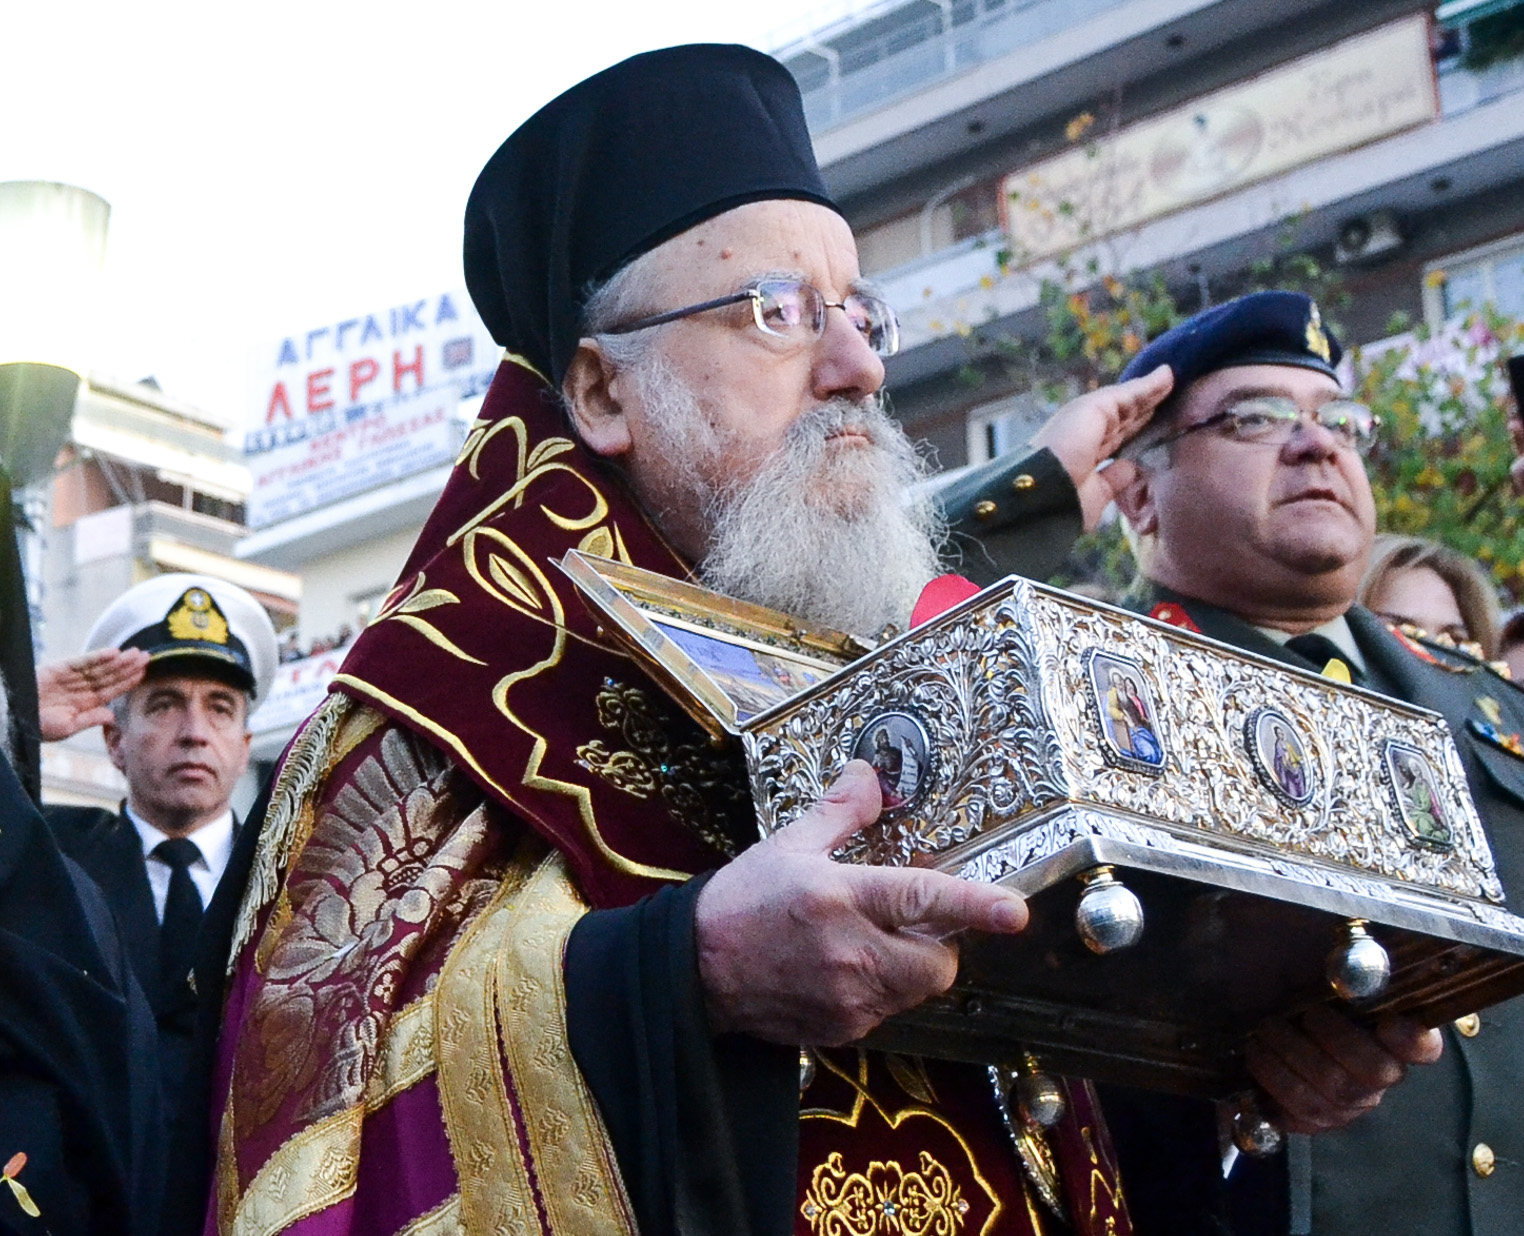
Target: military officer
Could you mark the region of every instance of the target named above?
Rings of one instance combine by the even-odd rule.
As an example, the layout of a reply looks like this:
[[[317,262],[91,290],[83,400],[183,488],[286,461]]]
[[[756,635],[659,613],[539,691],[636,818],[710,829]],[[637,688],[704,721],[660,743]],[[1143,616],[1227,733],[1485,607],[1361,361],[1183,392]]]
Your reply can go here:
[[[1370,411],[1345,397],[1335,370],[1342,352],[1310,298],[1268,291],[1200,313],[1154,342],[1134,359],[1123,379],[1168,363],[1175,376],[1174,392],[1114,466],[1119,506],[1138,535],[1141,576],[1128,601],[1135,610],[1305,669],[1326,671],[1444,714],[1451,727],[1510,902],[1524,899],[1524,694],[1484,664],[1456,651],[1395,633],[1354,601],[1371,549],[1375,507],[1362,459],[1378,428]],[[1499,1236],[1517,1231],[1524,1204],[1524,1114],[1516,1100],[1524,1069],[1524,999],[1515,999],[1444,1028],[1445,1049],[1436,1065],[1415,1070],[1376,1107],[1344,1129],[1320,1131],[1317,1120],[1294,1123],[1287,1152],[1273,1160],[1236,1163],[1222,1186],[1215,1116],[1206,1105],[1117,1091],[1107,1096],[1139,1231],[1323,1233],[1381,1232],[1441,1236]],[[1268,1030],[1255,1046],[1259,1078],[1272,1077],[1271,1096],[1305,1096],[1309,1054]],[[1320,1023],[1306,1028],[1323,1053],[1339,1059],[1350,1049],[1337,1025]],[[1194,1156],[1178,1152],[1192,1138],[1202,1149]]]
[[[146,673],[134,688],[113,700],[103,730],[109,756],[128,781],[127,797],[117,812],[86,808],[49,808],[48,816],[63,849],[93,877],[117,916],[132,965],[157,1017],[167,1085],[180,1075],[189,1039],[191,999],[186,979],[203,908],[210,900],[231,852],[236,824],[229,800],[248,764],[250,737],[247,721],[254,702],[267,696],[278,656],[273,628],[262,606],[245,589],[204,575],[168,574],[153,578],[125,592],[102,613],[85,640],[85,654],[113,648],[147,655]]]

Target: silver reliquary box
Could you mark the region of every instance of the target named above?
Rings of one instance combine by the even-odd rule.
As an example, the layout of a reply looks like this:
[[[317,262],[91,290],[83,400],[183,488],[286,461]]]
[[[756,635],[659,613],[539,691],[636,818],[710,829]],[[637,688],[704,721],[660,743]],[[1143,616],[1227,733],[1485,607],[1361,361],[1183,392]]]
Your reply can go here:
[[[1056,1072],[1222,1098],[1244,1089],[1243,1040],[1262,1019],[1329,1002],[1361,1018],[1398,1010],[1433,1026],[1524,991],[1524,922],[1506,911],[1493,860],[1446,723],[1439,715],[1257,657],[1191,633],[1018,578],[1006,579],[922,626],[872,648],[839,633],[806,630],[785,616],[613,562],[573,553],[563,562],[605,624],[717,738],[732,736],[743,748],[761,828],[781,829],[815,801],[849,759],[864,758],[878,771],[885,814],[837,854],[845,862],[924,866],[1013,888],[1028,897],[1032,921],[1020,936],[964,940],[959,980],[951,992],[883,1025],[872,1043],[893,1050],[1014,1066],[1031,1056]]]

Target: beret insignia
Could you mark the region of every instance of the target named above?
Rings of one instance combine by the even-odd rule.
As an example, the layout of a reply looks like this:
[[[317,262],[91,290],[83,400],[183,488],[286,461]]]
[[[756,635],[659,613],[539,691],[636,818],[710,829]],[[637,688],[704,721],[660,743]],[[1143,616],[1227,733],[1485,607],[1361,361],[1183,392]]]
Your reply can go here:
[[[1306,343],[1308,350],[1319,357],[1326,363],[1332,363],[1330,342],[1322,324],[1320,312],[1315,302],[1309,309],[1309,318],[1306,329]]]

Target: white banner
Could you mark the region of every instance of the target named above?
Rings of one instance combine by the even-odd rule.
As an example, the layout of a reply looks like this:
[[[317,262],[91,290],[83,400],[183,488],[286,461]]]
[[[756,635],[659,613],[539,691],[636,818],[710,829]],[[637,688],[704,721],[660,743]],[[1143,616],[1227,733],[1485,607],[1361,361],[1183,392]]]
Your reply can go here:
[[[321,704],[348,651],[348,647],[314,655],[299,661],[278,664],[270,694],[250,718],[250,730],[258,735],[280,730],[291,732]]]
[[[501,355],[464,291],[458,291],[355,317],[285,338],[257,352],[252,368],[255,378],[243,445],[252,483],[246,523],[256,529],[452,460],[462,436],[454,421],[458,401],[486,392]]]
[[[453,386],[404,396],[346,412],[322,423],[309,422],[314,435],[248,455],[252,485],[247,505],[247,526],[258,529],[453,460],[463,441],[463,428],[455,416],[459,399]]]

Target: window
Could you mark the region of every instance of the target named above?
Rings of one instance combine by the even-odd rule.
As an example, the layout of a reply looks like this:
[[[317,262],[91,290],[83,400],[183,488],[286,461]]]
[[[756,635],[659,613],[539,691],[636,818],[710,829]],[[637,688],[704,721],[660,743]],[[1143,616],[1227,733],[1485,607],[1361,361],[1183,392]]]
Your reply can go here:
[[[1431,324],[1436,327],[1445,321],[1489,305],[1504,315],[1524,321],[1524,236],[1515,236],[1506,240],[1463,253],[1429,265],[1425,282],[1425,312]]]
[[[970,464],[982,463],[1023,447],[1044,423],[1052,409],[1034,392],[1024,393],[970,410],[967,422],[968,460]]]

